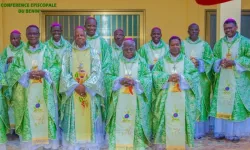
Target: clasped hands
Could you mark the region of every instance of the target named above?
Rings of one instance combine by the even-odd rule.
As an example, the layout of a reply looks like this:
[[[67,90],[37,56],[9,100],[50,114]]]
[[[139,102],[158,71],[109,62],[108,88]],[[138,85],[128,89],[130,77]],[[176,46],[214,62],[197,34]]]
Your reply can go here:
[[[120,84],[126,87],[133,86],[135,85],[135,81],[131,78],[123,78],[120,80]]]
[[[232,60],[228,59],[224,58],[226,59],[222,59],[220,63],[220,67],[221,65],[224,69],[225,68],[231,67],[235,65],[235,62]]]
[[[45,71],[39,70],[37,71],[31,71],[29,74],[29,79],[33,79],[38,80],[44,77],[45,75]]]
[[[83,96],[87,95],[86,94],[86,89],[84,85],[80,84],[75,88],[75,92],[80,95]]]
[[[179,75],[175,73],[175,74],[170,75],[169,80],[168,78],[168,82],[179,82],[180,80],[180,76]]]

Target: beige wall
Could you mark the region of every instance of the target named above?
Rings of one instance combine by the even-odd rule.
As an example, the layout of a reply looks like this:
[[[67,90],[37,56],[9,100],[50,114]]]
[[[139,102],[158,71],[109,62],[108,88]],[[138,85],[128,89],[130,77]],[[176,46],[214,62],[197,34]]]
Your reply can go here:
[[[57,7],[51,9],[56,10],[66,10],[70,11],[75,9],[82,10],[100,9],[101,10],[138,9],[144,9],[146,13],[146,23],[145,28],[146,33],[145,35],[146,41],[150,40],[150,31],[152,27],[157,26],[162,28],[163,34],[163,38],[166,42],[171,35],[177,35],[184,39],[187,35],[187,27],[189,24],[194,22],[200,25],[201,37],[204,38],[205,36],[205,9],[216,9],[216,6],[201,6],[196,4],[194,0],[154,0],[156,1],[150,0],[88,0],[28,0],[19,0],[18,2],[48,2],[57,3]],[[18,13],[18,8],[2,8],[2,12],[0,15],[0,24],[1,22],[1,17],[3,21],[3,26],[0,27],[0,36],[0,40],[3,41],[3,46],[0,42],[0,48],[3,49],[9,42],[9,33],[14,29],[19,29],[22,33],[22,37],[26,42],[25,33],[25,29],[28,25],[33,24],[40,25],[40,14],[22,14]],[[242,5],[244,9],[250,9],[250,4],[249,0],[242,0]],[[0,0],[5,3],[14,1],[17,2],[16,0]],[[1,6],[0,11],[1,13]]]
[[[225,36],[224,30],[223,27],[224,21],[229,18],[234,18],[238,24],[239,27],[242,25],[241,24],[241,0],[236,0],[232,1],[218,5],[217,10],[217,40]],[[240,28],[239,28],[238,29],[239,33],[240,32]]]
[[[3,46],[3,31],[4,25],[2,21],[2,13],[3,15],[2,11],[2,7],[0,7],[0,26],[1,24],[0,29],[0,49],[1,47],[0,52]],[[0,3],[2,3],[2,0],[0,0]]]
[[[248,9],[249,11],[250,7],[250,1],[248,0],[241,0],[242,5],[242,9]]]

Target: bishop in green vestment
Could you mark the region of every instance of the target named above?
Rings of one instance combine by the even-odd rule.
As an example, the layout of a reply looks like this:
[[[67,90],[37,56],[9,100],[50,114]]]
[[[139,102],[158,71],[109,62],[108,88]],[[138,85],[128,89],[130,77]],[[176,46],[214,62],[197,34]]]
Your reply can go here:
[[[214,62],[215,80],[215,84],[213,97],[211,107],[210,114],[214,119],[214,135],[216,139],[221,139],[225,138],[230,140],[234,142],[238,142],[242,136],[250,136],[250,117],[249,119],[250,111],[250,91],[249,93],[250,85],[250,76],[249,72],[250,68],[250,41],[239,33],[237,30],[237,22],[233,19],[228,19],[224,22],[224,26],[225,37],[221,38],[215,45],[214,48],[215,64]]]
[[[200,83],[199,87],[199,92],[201,100],[201,113],[197,114],[195,129],[195,139],[198,139],[204,137],[209,131],[209,120],[210,102],[210,98],[212,86],[212,68],[214,60],[213,54],[211,49],[208,43],[204,41],[199,38],[199,27],[197,24],[193,23],[193,24],[189,25],[188,30],[189,37],[185,40],[183,41],[183,45],[185,56],[191,60],[193,62],[199,73]]]
[[[183,53],[180,53],[181,41],[179,37],[174,36],[169,39],[170,50],[164,57],[157,62],[153,70],[153,79],[156,97],[152,102],[153,108],[152,107],[153,117],[153,124],[154,144],[156,145],[156,149],[163,149],[172,150],[176,149],[181,150],[185,150],[186,145],[192,147],[194,143],[194,128],[195,122],[196,112],[200,110],[199,91],[198,93],[199,78],[197,70],[191,61],[184,56]]]
[[[56,53],[51,50],[44,44],[39,41],[40,34],[39,29],[36,25],[31,25],[26,28],[26,36],[28,41],[23,51],[16,53],[14,61],[8,70],[6,74],[7,80],[9,85],[13,90],[12,102],[15,116],[16,129],[16,133],[19,135],[21,144],[21,149],[25,150],[30,149],[35,149],[41,147],[56,149],[59,147],[57,122],[58,118],[58,110],[56,109],[57,101],[55,94],[54,86],[59,80],[60,67]]]
[[[87,40],[90,46],[95,49],[98,53],[100,57],[101,61],[102,69],[105,74],[105,72],[112,58],[111,56],[112,50],[111,46],[107,43],[105,39],[99,35],[96,31],[97,27],[97,23],[96,19],[92,17],[88,17],[85,22],[84,28],[85,26],[87,36]]]
[[[6,47],[3,51],[0,57],[0,61],[1,60],[3,65],[1,65],[2,67],[3,72],[5,73],[9,70],[8,69],[15,57],[15,54],[19,52],[19,51],[23,51],[23,50],[25,46],[24,42],[21,41],[21,35],[20,31],[16,30],[13,30],[10,34],[10,42],[11,44]],[[15,128],[14,113],[14,112],[11,102],[10,104],[12,97],[12,88],[8,88],[7,90],[4,90],[4,97],[5,95],[8,100],[7,101],[9,107],[8,112],[9,116],[10,126],[12,130],[11,132],[13,132]]]
[[[61,24],[57,23],[52,23],[54,24],[51,24],[50,30],[52,37],[45,43],[49,48],[50,49],[54,51],[58,56],[60,64],[61,64],[62,58],[65,50],[66,51],[71,50],[71,45],[67,40],[66,41],[62,35],[62,28]],[[55,85],[57,90],[58,104],[59,106],[61,102],[61,96],[59,92],[59,84],[57,85]]]
[[[50,31],[52,36],[46,43],[47,46],[52,50],[56,52],[59,56],[60,60],[62,59],[62,54],[69,49],[71,49],[71,45],[67,40],[66,41],[62,35],[62,28],[61,24],[57,23],[53,23],[52,25],[51,23]]]
[[[151,70],[152,70],[156,62],[168,52],[169,48],[169,46],[163,41],[161,37],[162,37],[161,29],[157,27],[154,27],[151,31],[151,36],[152,40],[142,46],[138,51],[138,52],[142,58],[144,58],[148,64]]]
[[[103,82],[103,76],[101,68],[101,63],[99,55],[97,50],[91,47],[86,40],[86,36],[85,29],[80,26],[75,29],[74,41],[72,45],[72,49],[64,52],[63,54],[62,61],[62,70],[60,84],[60,92],[62,96],[62,102],[60,108],[60,126],[62,130],[62,140],[63,148],[69,150],[71,149],[78,150],[82,148],[92,150],[96,150],[101,149],[104,143],[105,131],[104,124],[105,112],[104,98],[105,96],[105,90]]]
[[[136,52],[135,46],[135,42],[130,39],[123,42],[123,52],[119,57],[119,59],[113,62],[111,67],[107,73],[106,82],[110,96],[109,102],[110,104],[108,111],[106,126],[106,130],[108,134],[109,144],[109,150],[118,150],[129,149],[144,150],[149,147],[150,143],[151,133],[151,101],[152,79],[151,73],[145,60],[139,56]]]
[[[0,149],[2,150],[6,150],[7,148],[6,149],[7,137],[6,135],[9,131],[10,127],[8,113],[8,107],[6,99],[3,93],[3,92],[6,86],[7,88],[7,83],[5,79],[5,75],[1,70],[0,75]]]
[[[122,44],[125,38],[124,31],[122,29],[118,29],[114,31],[114,43],[112,45],[112,59],[119,59],[119,57],[122,52]]]

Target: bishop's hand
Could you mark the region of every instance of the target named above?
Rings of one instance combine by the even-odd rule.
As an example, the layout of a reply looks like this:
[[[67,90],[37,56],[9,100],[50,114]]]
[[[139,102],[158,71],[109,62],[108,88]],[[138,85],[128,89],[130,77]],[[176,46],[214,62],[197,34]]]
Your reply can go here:
[[[235,62],[233,60],[227,59],[223,59],[220,64],[223,68],[227,68],[231,67],[235,65]]]
[[[196,57],[192,57],[190,58],[193,63],[197,69],[198,65],[199,67],[199,63],[198,59],[194,58]]]
[[[169,80],[168,78],[168,82],[179,82],[180,78],[178,74],[175,73],[175,74],[170,75]]]
[[[126,87],[130,86],[134,86],[135,82],[133,79],[129,78],[123,78],[120,80],[120,84]]]
[[[45,74],[45,71],[41,70],[37,70],[39,71],[32,71],[29,73],[29,77],[30,79],[39,80],[42,78],[44,78]]]
[[[86,89],[84,85],[80,84],[75,88],[75,92],[77,93],[81,96],[85,96],[86,94]]]
[[[12,56],[7,59],[7,64],[13,63],[12,62],[14,57]]]

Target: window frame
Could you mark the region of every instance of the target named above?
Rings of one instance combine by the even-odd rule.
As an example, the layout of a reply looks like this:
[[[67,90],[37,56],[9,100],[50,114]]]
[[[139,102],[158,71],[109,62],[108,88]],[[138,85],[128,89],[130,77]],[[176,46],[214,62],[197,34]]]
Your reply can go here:
[[[211,15],[217,15],[217,10],[215,9],[209,9],[205,10],[205,38],[206,42],[208,42],[211,47],[211,43],[210,39],[211,35],[210,36],[211,28],[210,24],[211,22]],[[250,16],[250,9],[245,9],[241,11],[241,16],[248,15],[246,16]],[[240,26],[239,28],[241,28]]]
[[[139,10],[99,10],[76,10],[72,11],[64,10],[55,10],[57,11],[51,10],[45,10],[41,11],[40,19],[41,33],[41,40],[44,41],[45,41],[46,37],[46,28],[45,30],[46,22],[46,16],[58,16],[82,15],[89,15],[92,17],[94,17],[94,15],[138,15],[140,16],[139,20],[140,22],[139,31],[140,31],[139,38],[139,42],[141,47],[145,42],[145,20],[145,10],[141,10],[141,9]],[[126,38],[134,38],[134,36],[126,36]],[[108,36],[111,37],[112,40],[113,38],[113,34],[112,36]]]

